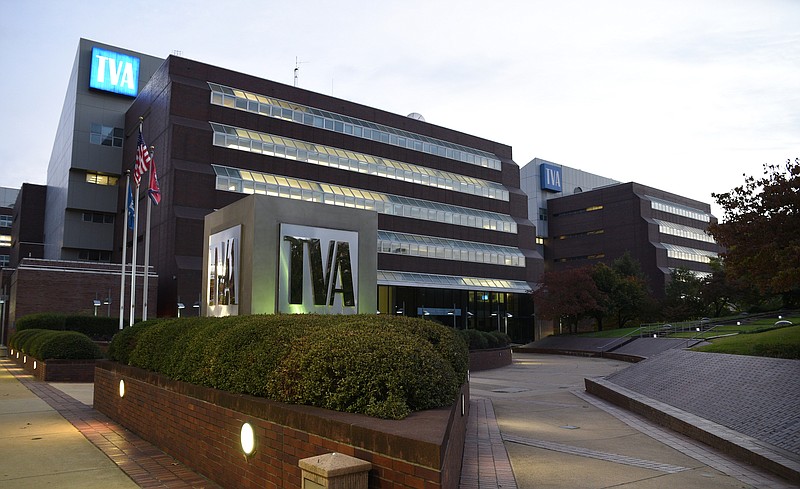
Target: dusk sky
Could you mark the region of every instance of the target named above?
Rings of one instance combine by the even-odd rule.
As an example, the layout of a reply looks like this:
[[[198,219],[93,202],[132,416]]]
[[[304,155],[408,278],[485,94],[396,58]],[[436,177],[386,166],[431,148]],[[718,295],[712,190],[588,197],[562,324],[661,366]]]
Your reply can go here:
[[[800,0],[539,1],[302,1],[131,1],[127,2],[0,0],[0,92],[5,96],[0,118],[0,187],[18,187],[24,182],[43,184],[70,73],[81,37],[163,58],[177,51],[184,57],[288,84],[299,60],[299,87],[400,114],[421,113],[428,122],[513,146],[514,161],[521,167],[536,157],[625,182],[632,181],[713,204],[711,193],[727,191],[744,182],[743,174],[760,176],[763,163],[781,164],[800,155]],[[715,204],[711,209],[719,219],[722,213]]]

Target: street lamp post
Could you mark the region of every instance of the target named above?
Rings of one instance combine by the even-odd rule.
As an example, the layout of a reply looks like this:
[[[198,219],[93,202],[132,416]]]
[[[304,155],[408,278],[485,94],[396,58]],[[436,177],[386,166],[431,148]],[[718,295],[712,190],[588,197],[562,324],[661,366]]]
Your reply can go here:
[[[5,319],[6,303],[9,297],[6,295],[0,295],[0,345],[5,349]],[[5,353],[2,354],[5,356]]]

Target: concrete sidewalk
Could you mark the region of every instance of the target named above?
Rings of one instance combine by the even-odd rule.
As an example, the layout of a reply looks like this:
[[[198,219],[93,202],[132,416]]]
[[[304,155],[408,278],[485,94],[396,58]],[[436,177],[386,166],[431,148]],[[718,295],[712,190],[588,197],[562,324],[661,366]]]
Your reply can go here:
[[[61,488],[215,488],[219,487],[92,408],[93,384],[52,384],[36,380],[7,359],[0,359],[0,487],[39,488],[48,485]]]
[[[513,365],[493,370],[472,373],[470,387],[473,402],[490,402],[496,417],[497,433],[504,443],[507,453],[499,453],[495,444],[493,459],[503,468],[503,455],[510,459],[516,488],[662,488],[666,487],[723,489],[728,488],[756,488],[787,489],[796,486],[771,474],[728,457],[700,443],[670,431],[585,393],[584,378],[603,377],[631,366],[623,361],[573,356],[523,353],[515,354]],[[462,487],[500,487],[498,476],[490,483],[492,467],[484,463],[483,483],[475,486],[462,479]],[[465,468],[467,464],[468,446],[465,450]],[[486,437],[491,437],[490,430],[486,430]]]
[[[18,488],[38,488],[50,485],[54,487],[113,488],[135,488],[139,487],[106,455],[85,438],[83,434],[49,405],[32,392],[13,375],[11,371],[18,368],[4,359],[0,371],[0,485]]]

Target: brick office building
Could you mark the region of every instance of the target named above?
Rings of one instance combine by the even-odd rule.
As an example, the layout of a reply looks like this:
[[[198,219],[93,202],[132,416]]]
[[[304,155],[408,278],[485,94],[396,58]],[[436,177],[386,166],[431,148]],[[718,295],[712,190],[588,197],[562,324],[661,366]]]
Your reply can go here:
[[[186,303],[200,298],[203,216],[252,193],[369,210],[378,213],[378,310],[383,313],[438,317],[445,324],[491,329],[502,326],[521,337],[531,337],[532,306],[528,293],[543,271],[542,257],[532,249],[536,230],[527,217],[527,198],[519,187],[519,168],[511,159],[511,147],[407,117],[170,55],[127,112],[124,152],[134,154],[139,117],[144,117],[144,141],[154,146],[163,201],[153,212],[151,262],[159,272],[159,314],[173,314],[179,298]],[[116,235],[122,235],[118,218]]]

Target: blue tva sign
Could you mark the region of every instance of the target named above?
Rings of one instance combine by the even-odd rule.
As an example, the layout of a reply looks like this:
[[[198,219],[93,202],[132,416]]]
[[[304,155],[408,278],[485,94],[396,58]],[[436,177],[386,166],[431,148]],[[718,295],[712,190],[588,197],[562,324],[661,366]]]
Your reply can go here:
[[[90,87],[97,89],[134,97],[138,94],[139,71],[140,59],[136,57],[99,48],[93,46],[91,64]]]
[[[558,166],[546,163],[541,163],[540,166],[541,189],[556,192],[562,192],[562,170],[560,166]]]

